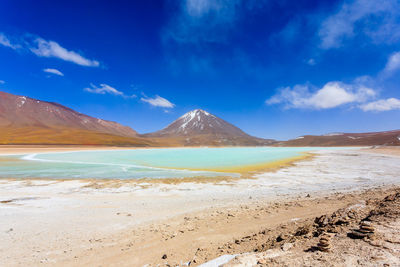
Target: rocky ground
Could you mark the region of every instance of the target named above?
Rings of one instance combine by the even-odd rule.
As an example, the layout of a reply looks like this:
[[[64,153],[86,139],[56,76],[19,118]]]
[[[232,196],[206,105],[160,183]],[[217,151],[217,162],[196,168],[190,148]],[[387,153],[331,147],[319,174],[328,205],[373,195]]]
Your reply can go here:
[[[220,249],[225,250],[232,246],[247,243],[252,243],[254,247],[250,253],[241,254],[222,266],[228,267],[237,266],[400,266],[400,191],[399,189],[383,198],[368,198],[364,204],[354,205],[340,209],[332,213],[305,220],[282,225],[274,230],[267,230],[235,240],[234,244],[227,244]],[[269,238],[257,245],[259,238],[268,233]]]

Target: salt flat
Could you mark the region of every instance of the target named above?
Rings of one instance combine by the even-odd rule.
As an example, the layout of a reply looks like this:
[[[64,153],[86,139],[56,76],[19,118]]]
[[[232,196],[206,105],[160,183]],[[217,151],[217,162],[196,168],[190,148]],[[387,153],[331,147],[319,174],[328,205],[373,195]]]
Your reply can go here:
[[[106,251],[116,257],[128,240],[127,233],[135,244],[134,252],[120,257],[125,260],[121,265],[155,263],[159,260],[160,251],[155,251],[151,244],[161,244],[156,235],[151,239],[146,239],[142,231],[148,231],[158,225],[166,231],[176,236],[180,233],[179,224],[174,224],[178,218],[191,217],[197,214],[204,216],[217,212],[227,213],[235,207],[248,205],[250,210],[261,203],[277,203],[309,194],[315,197],[323,197],[335,192],[352,192],[363,189],[395,184],[399,184],[400,165],[398,156],[373,153],[372,150],[352,150],[318,151],[312,160],[299,161],[292,166],[283,168],[276,171],[258,174],[252,179],[242,179],[229,181],[223,180],[210,183],[184,182],[178,184],[122,181],[66,180],[0,179],[0,260],[8,266],[36,265],[40,263],[78,265],[75,257],[79,258],[79,263],[83,265],[92,265],[105,259],[101,255],[111,257]],[[216,230],[206,234],[198,230],[197,234],[210,235],[213,242],[223,241],[235,234],[234,229],[229,233]],[[294,213],[275,218],[276,223],[280,218],[293,219],[303,215]],[[185,238],[186,242],[192,242],[191,246],[196,246],[196,242],[203,244],[208,240],[195,240]],[[171,250],[178,248],[183,243],[166,241],[170,243]],[[196,234],[196,228],[184,231]],[[321,211],[321,207],[315,206],[315,212]],[[257,221],[248,224],[256,226]],[[182,250],[182,261],[185,254]]]

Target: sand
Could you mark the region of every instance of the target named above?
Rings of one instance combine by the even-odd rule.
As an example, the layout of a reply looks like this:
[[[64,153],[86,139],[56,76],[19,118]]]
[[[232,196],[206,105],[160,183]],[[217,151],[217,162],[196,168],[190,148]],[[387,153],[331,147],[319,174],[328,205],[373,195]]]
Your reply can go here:
[[[1,179],[0,184],[0,261],[5,266],[49,265],[66,266],[115,266],[172,265],[191,262],[191,266],[201,264],[223,255],[233,255],[269,248],[261,246],[293,224],[300,225],[318,216],[354,205],[362,206],[366,199],[383,197],[396,189],[392,185],[400,185],[398,177],[400,167],[399,156],[359,150],[319,152],[312,160],[302,161],[276,171],[259,174],[253,179],[202,183],[154,184],[149,182],[127,183],[120,181],[109,181],[99,182],[80,180],[62,181]],[[241,242],[248,239],[252,242]]]

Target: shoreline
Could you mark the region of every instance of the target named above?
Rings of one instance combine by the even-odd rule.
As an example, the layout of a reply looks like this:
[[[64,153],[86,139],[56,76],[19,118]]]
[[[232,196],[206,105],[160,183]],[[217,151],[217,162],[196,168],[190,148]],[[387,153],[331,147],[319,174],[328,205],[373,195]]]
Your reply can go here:
[[[101,151],[128,150],[132,150],[163,149],[179,149],[202,148],[239,148],[237,147],[254,148],[264,147],[273,148],[291,148],[289,147],[263,146],[187,146],[165,147],[131,147],[115,146],[83,145],[0,145],[0,155],[16,155],[27,154],[54,153],[73,152],[88,151]],[[365,149],[370,147],[368,146],[336,146],[336,148],[342,148]],[[318,148],[325,148],[323,147],[307,147],[311,150],[318,150]],[[295,146],[292,148],[301,148],[296,146]],[[331,147],[325,147],[328,148],[333,148]]]

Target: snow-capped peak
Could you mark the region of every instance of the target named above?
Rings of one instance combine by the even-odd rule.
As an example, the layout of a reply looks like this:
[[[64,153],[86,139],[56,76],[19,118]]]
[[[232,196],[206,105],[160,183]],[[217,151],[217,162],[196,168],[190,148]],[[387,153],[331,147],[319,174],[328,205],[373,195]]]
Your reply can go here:
[[[205,111],[201,109],[196,109],[194,110],[193,110],[189,112],[188,112],[182,116],[181,117],[182,119],[189,118],[189,120],[193,119],[196,115],[201,116],[199,115],[204,114],[206,116],[214,116],[212,115],[206,111]]]
[[[216,117],[211,114],[201,109],[196,109],[194,110],[189,112],[185,114],[177,120],[179,120],[183,123],[179,126],[179,131],[185,131],[186,128],[190,122],[194,120],[194,125],[202,129],[204,128],[204,126],[201,121],[204,120],[201,118],[208,117]]]
[[[201,138],[209,138],[205,136],[213,136],[212,142],[220,142],[216,140],[222,140],[223,143],[227,136],[233,137],[232,136],[244,138],[249,138],[248,135],[238,128],[229,123],[206,111],[201,109],[195,109],[185,114],[170,124],[165,128],[160,131],[150,134],[153,136],[185,136],[187,137],[201,135]]]

